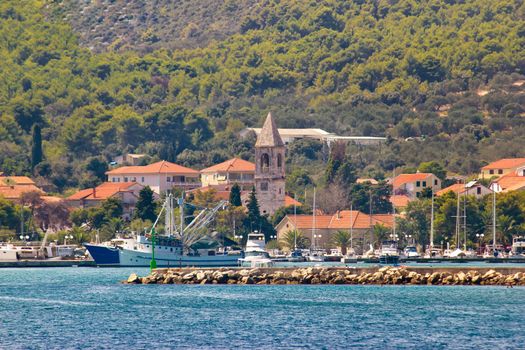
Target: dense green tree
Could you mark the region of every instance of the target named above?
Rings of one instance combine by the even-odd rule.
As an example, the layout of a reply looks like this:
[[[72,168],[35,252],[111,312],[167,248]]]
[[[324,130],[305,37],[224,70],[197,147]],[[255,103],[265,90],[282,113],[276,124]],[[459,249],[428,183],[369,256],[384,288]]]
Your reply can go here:
[[[236,183],[232,186],[229,197],[229,202],[231,206],[237,207],[242,206],[241,195],[241,191],[240,186]]]
[[[33,125],[32,133],[32,137],[31,160],[31,168],[34,170],[37,165],[43,160],[42,141],[41,133],[41,129],[39,125],[35,124],[36,125]]]
[[[139,198],[136,204],[135,208],[134,217],[140,219],[144,221],[148,220],[152,222],[156,220],[157,215],[156,214],[156,203],[154,198],[154,194],[150,187],[146,185],[139,193]]]

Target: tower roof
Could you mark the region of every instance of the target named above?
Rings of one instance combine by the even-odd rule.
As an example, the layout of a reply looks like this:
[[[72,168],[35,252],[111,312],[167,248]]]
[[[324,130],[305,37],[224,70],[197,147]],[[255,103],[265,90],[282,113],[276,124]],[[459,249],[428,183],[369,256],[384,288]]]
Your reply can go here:
[[[279,133],[271,112],[269,112],[266,119],[264,124],[258,137],[255,146],[258,147],[268,147],[285,146]]]

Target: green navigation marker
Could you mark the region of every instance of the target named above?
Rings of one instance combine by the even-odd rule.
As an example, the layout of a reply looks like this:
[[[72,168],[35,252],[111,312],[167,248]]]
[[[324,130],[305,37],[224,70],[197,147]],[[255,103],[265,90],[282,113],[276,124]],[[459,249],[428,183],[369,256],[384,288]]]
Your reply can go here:
[[[152,270],[157,268],[156,260],[155,259],[155,230],[153,226],[151,233],[152,249],[152,258],[150,264],[150,270]]]

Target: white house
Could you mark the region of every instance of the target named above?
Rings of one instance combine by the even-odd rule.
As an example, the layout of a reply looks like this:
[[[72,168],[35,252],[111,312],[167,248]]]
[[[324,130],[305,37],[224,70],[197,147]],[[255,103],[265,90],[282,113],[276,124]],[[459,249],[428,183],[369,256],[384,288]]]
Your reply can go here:
[[[201,186],[200,179],[200,174],[198,171],[169,162],[165,161],[162,161],[145,166],[126,166],[114,169],[106,172],[108,182],[135,182],[145,186],[149,186],[154,192],[158,194],[174,188],[180,188],[186,190],[190,190]]]

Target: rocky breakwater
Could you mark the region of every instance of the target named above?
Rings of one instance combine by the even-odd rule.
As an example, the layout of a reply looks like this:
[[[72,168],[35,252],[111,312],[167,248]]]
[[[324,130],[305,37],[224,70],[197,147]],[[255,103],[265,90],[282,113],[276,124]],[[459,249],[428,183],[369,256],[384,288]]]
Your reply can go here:
[[[257,269],[162,269],[154,270],[149,276],[141,277],[133,273],[122,283],[131,284],[263,284],[281,285],[288,284],[361,284],[384,285],[480,285],[525,286],[525,272],[518,272],[511,274],[503,274],[494,270],[489,270],[485,272],[480,272],[473,270],[466,272],[432,272],[421,273],[406,268],[390,267],[357,270],[349,268],[309,268],[284,269],[275,268]]]

